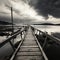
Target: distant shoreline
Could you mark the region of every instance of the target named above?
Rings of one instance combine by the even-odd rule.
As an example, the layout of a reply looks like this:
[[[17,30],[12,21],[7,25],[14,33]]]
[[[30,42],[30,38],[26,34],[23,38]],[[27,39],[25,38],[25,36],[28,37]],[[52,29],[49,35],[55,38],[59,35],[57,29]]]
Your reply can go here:
[[[60,26],[60,24],[32,24],[35,25],[47,25],[56,26]]]

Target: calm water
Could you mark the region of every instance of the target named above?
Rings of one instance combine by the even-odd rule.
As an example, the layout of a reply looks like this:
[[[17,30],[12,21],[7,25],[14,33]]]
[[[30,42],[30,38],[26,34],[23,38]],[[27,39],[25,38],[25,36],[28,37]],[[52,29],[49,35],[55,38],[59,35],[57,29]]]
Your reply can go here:
[[[33,25],[34,27],[42,31],[47,31],[48,33],[49,34],[57,32],[60,33],[60,26],[56,26],[50,25]]]

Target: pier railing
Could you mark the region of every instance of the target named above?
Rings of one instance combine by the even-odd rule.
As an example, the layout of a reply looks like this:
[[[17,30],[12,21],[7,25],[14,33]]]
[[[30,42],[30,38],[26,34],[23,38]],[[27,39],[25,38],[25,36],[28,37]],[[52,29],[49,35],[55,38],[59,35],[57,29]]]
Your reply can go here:
[[[48,60],[48,58],[45,53],[41,45],[35,35],[35,39],[40,49],[43,56],[44,60]],[[34,32],[34,36],[35,34],[35,30],[38,30],[39,32],[43,32],[31,26],[31,27]]]
[[[55,43],[59,45],[60,45],[60,39],[57,38],[53,36],[48,34],[48,32],[44,32],[36,28],[32,27],[32,28],[35,33],[36,34],[40,35],[44,35],[45,37],[45,41],[43,45],[43,46],[47,44],[45,43],[47,43],[51,40]],[[49,39],[48,40],[48,38],[49,38]]]
[[[5,44],[9,42],[13,49],[14,51],[15,49],[15,48],[13,44],[12,40],[14,40],[14,38],[18,37],[16,36],[20,34],[22,40],[22,35],[27,29],[27,27],[25,27],[21,30],[19,30],[14,33],[11,37],[9,37],[6,39],[1,43],[0,44],[0,48],[5,45]]]
[[[25,32],[24,37],[16,49],[12,55],[9,60],[14,60],[15,57],[22,44],[25,38],[26,34]],[[27,31],[28,30],[28,26],[27,26],[24,31]]]
[[[41,50],[42,56],[44,60],[48,60],[48,59],[43,50],[40,44],[35,36],[34,36],[34,40],[35,39],[37,44],[38,44],[39,49]],[[24,40],[25,39],[23,39],[15,51],[10,59],[10,60],[14,60],[15,57],[22,44]],[[33,33],[33,35],[35,35],[34,32]],[[31,29],[33,30],[33,28]],[[25,37],[24,36],[24,38],[25,38]]]

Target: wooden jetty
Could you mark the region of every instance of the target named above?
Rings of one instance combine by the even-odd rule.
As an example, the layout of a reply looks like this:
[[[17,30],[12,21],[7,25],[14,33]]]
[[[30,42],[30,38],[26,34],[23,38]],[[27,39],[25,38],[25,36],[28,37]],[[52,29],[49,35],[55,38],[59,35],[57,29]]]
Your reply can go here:
[[[11,51],[13,50],[13,52],[10,54],[7,55],[5,53],[4,55],[2,53],[3,57],[0,56],[0,60],[49,60],[48,57],[46,56],[46,54],[45,54],[46,52],[45,52],[45,49],[48,44],[51,44],[52,45],[54,43],[54,44],[57,44],[58,46],[60,46],[60,40],[55,37],[51,36],[48,33],[43,32],[31,26],[24,26],[22,29],[19,30],[19,29],[11,35],[11,37],[9,37],[2,42],[0,43],[0,53],[1,53],[1,50],[4,49],[6,50],[6,48],[5,48],[7,46],[7,48],[8,48],[7,42],[9,45],[12,45],[10,46],[12,50]],[[17,36],[20,36],[21,37],[21,40],[18,41],[19,42],[18,45],[15,47],[13,43],[13,40],[17,39]],[[36,37],[36,34],[38,35],[40,40],[38,40],[38,38]],[[8,50],[10,51],[9,49],[8,49],[7,52],[8,53]],[[42,41],[44,42],[42,43]],[[45,36],[43,37],[43,36]],[[44,38],[42,39],[42,38]],[[44,39],[44,40],[43,39]],[[41,43],[42,43],[42,44]],[[1,55],[1,54],[0,54]],[[52,58],[51,59],[52,59]]]
[[[60,46],[60,40],[55,37],[51,36],[48,33],[43,32],[31,26],[24,26],[22,29],[19,30],[19,29],[11,35],[11,37],[9,37],[2,42],[0,43],[0,54],[2,49],[5,49],[6,50],[6,48],[5,47],[7,46],[8,49],[7,43],[12,46],[10,46],[12,50],[11,50],[12,51],[13,50],[13,52],[11,54],[8,54],[8,55],[4,54],[4,55],[2,53],[3,57],[0,56],[0,60],[49,60],[48,57],[46,56],[46,54],[45,54],[46,52],[45,52],[45,49],[48,44],[53,44],[54,43],[54,44],[57,44],[58,46]],[[18,41],[18,45],[15,47],[13,43],[13,40],[17,39],[17,36],[20,36],[21,37],[21,40]],[[36,33],[39,37],[40,40],[38,40],[38,38],[36,37]],[[8,50],[11,51],[9,49],[7,50],[7,53],[8,53]],[[44,42],[42,43],[42,41]],[[43,37],[43,36],[45,36]],[[42,39],[42,38],[44,38]],[[45,39],[43,40],[43,39]],[[41,41],[42,40],[42,41]],[[41,44],[42,43],[42,44]],[[1,55],[1,54],[0,55]],[[52,58],[51,59],[52,59]]]
[[[10,60],[48,60],[48,59],[45,54],[41,46],[37,40],[35,36],[33,31],[32,30],[30,26],[29,29],[28,29],[25,37],[23,41],[21,42],[16,50],[12,56]]]

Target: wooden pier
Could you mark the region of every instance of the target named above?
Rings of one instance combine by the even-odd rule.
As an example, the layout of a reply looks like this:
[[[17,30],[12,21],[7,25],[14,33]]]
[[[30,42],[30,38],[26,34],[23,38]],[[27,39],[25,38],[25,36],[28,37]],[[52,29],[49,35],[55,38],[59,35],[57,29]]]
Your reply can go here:
[[[17,54],[16,55],[15,60],[43,60],[41,52],[38,45],[37,44],[32,32],[31,28],[30,27],[27,32],[27,34],[24,41],[23,42]]]
[[[31,26],[24,26],[22,29],[20,29],[13,33],[11,36],[11,37],[9,37],[2,42],[0,43],[0,55],[2,54],[2,56],[0,56],[0,60],[49,60],[49,58],[48,55],[46,56],[45,48],[49,45],[55,44],[55,45],[60,46],[60,39],[58,39],[55,37],[49,35],[48,33],[45,32],[43,32]],[[17,36],[20,36],[21,40],[18,41],[18,45],[16,44],[16,46],[15,47],[12,41],[16,39],[18,39]],[[8,52],[11,52],[11,54],[9,53],[8,55],[4,54],[5,52],[3,51],[2,53],[1,50],[4,50],[4,49],[6,50],[7,49],[7,54]],[[8,48],[10,46],[10,49],[13,49],[11,51]],[[6,47],[8,47],[6,48]],[[8,44],[8,45],[7,44]],[[8,51],[9,50],[9,51]],[[12,52],[11,51],[12,51]],[[3,52],[4,52],[4,53]],[[52,59],[52,58],[51,59]]]
[[[12,56],[10,60],[14,60],[12,59],[17,60],[48,60],[43,50],[42,49],[42,48],[36,39],[34,33],[31,28],[30,26],[29,29],[28,29],[25,37],[21,44],[19,45],[15,52]]]

